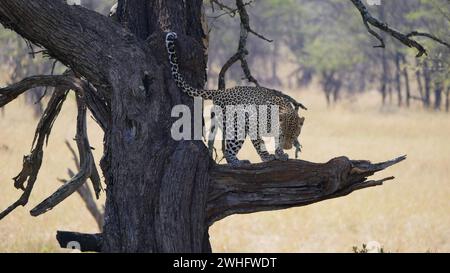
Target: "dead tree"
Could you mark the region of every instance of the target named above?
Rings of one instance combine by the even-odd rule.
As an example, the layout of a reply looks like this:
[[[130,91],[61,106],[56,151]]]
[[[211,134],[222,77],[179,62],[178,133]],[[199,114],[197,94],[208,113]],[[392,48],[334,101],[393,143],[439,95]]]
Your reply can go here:
[[[169,30],[178,32],[179,63],[186,80],[199,89],[204,85],[206,59],[203,46],[205,31],[202,25],[202,0],[181,1],[171,0],[161,1],[151,0],[119,1],[117,12],[119,24],[102,15],[79,6],[69,6],[64,1],[46,0],[0,0],[0,23],[35,44],[44,47],[50,56],[69,67],[71,71],[63,75],[31,77],[0,90],[0,108],[31,88],[38,86],[52,86],[56,87],[38,125],[30,154],[24,157],[22,170],[14,180],[14,187],[23,190],[23,196],[0,214],[0,220],[17,207],[26,205],[35,183],[44,155],[44,144],[70,90],[75,91],[78,112],[76,140],[81,170],[59,189],[31,210],[31,215],[37,216],[48,211],[75,191],[87,180],[91,182],[97,196],[101,193],[100,176],[96,169],[86,131],[86,111],[89,110],[104,132],[103,156],[100,162],[106,186],[105,220],[102,234],[86,234],[59,232],[57,238],[64,248],[70,240],[79,242],[82,249],[109,252],[211,252],[208,228],[214,221],[235,213],[246,213],[295,207],[345,195],[357,190],[381,184],[392,177],[376,181],[367,181],[369,176],[405,159],[404,157],[377,164],[340,157],[322,164],[296,160],[255,164],[236,169],[213,163],[202,141],[174,141],[170,134],[172,122],[171,110],[174,105],[183,104],[192,107],[192,100],[180,92],[172,80],[164,46],[164,33]],[[425,50],[410,37],[402,36],[371,16],[360,1],[350,0],[361,12],[364,22],[387,32],[408,46],[415,46],[421,53]]]

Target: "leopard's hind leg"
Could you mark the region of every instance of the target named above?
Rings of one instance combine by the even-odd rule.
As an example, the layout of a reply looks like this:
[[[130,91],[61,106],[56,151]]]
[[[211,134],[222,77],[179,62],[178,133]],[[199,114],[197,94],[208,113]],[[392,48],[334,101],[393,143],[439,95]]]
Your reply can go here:
[[[252,143],[260,157],[263,162],[265,162],[272,161],[276,159],[275,155],[270,154],[267,150],[265,145],[264,140],[258,137],[257,139],[252,139]]]
[[[237,158],[237,154],[242,147],[244,140],[234,139],[226,139],[225,142],[225,148],[224,155],[226,159],[228,164],[232,166],[240,166],[246,164],[250,164],[250,161],[246,160],[240,160]]]
[[[240,166],[246,164],[250,164],[250,160],[239,160],[237,157],[238,152],[239,152],[243,145],[246,137],[246,123],[244,127],[242,124],[238,125],[237,121],[237,117],[235,117],[232,130],[228,130],[225,122],[223,128],[225,132],[225,147],[224,156],[228,164],[234,167]]]

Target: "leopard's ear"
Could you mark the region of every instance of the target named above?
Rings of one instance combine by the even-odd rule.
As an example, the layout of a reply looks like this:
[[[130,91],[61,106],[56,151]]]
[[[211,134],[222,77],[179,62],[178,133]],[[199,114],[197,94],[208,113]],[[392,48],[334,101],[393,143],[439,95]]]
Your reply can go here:
[[[300,123],[302,126],[305,120],[304,116],[303,118],[302,116],[300,119]]]

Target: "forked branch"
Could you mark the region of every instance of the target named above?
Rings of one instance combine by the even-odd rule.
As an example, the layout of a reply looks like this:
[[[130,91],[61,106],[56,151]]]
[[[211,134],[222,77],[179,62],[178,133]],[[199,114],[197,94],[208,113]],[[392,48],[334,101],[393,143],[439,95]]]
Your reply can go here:
[[[362,17],[364,25],[365,25],[369,33],[375,37],[380,43],[380,45],[374,47],[379,47],[384,48],[385,44],[384,40],[381,35],[374,31],[371,27],[372,26],[382,31],[387,33],[400,42],[405,45],[411,48],[416,48],[418,52],[416,57],[420,57],[427,53],[426,49],[418,42],[411,38],[415,36],[420,36],[429,38],[445,46],[450,48],[449,43],[445,42],[438,38],[430,34],[414,31],[408,34],[404,34],[399,31],[394,29],[390,27],[385,23],[380,21],[372,16],[365,5],[363,4],[361,0],[350,0],[360,13]]]
[[[326,163],[321,164],[298,160],[290,160],[286,162],[277,161],[250,165],[239,168],[231,168],[225,165],[217,165],[211,172],[211,183],[207,209],[207,222],[211,224],[229,215],[281,209],[302,206],[328,199],[344,196],[356,190],[379,185],[388,180],[395,179],[391,177],[380,180],[373,180],[367,181],[367,178],[377,172],[385,169],[406,159],[406,155],[392,160],[376,164],[366,161],[357,161],[342,157],[333,159]]]
[[[80,171],[54,193],[30,211],[31,215],[37,216],[51,209],[73,193],[81,186],[85,183],[89,177],[92,182],[97,198],[98,198],[101,189],[100,178],[99,174],[96,168],[94,159],[92,154],[87,135],[86,114],[86,105],[82,95],[78,92],[76,98],[78,111],[76,141],[78,149],[80,161]]]
[[[21,171],[17,176],[13,178],[15,187],[24,191],[20,198],[6,209],[0,213],[0,220],[3,218],[19,206],[23,206],[27,204],[30,195],[36,180],[42,162],[43,154],[43,146],[51,131],[53,125],[61,109],[62,105],[66,98],[68,91],[67,89],[61,89],[58,87],[53,94],[38,124],[35,134],[31,152],[29,155],[24,156],[23,161],[23,167]]]
[[[17,201],[0,213],[0,220],[19,206],[25,206],[28,202],[29,197],[36,181],[39,170],[41,166],[43,155],[43,146],[48,140],[52,127],[61,109],[62,105],[66,98],[69,89],[75,90],[77,95],[78,116],[77,121],[77,136],[76,136],[81,162],[81,168],[80,172],[54,194],[45,200],[30,212],[34,217],[52,208],[76,190],[87,178],[91,178],[97,198],[101,189],[100,177],[96,169],[87,136],[86,129],[86,105],[84,101],[86,90],[92,92],[87,82],[78,78],[70,71],[66,71],[63,75],[53,76],[36,76],[27,78],[16,84],[0,89],[0,105],[2,106],[13,100],[19,95],[31,88],[39,86],[56,86],[55,90],[37,127],[32,146],[31,154],[24,156],[22,170],[17,176],[13,178],[15,188],[23,190],[23,193]]]
[[[80,82],[74,77],[65,73],[64,75],[42,75],[27,77],[21,81],[0,89],[0,107],[2,107],[10,102],[26,91],[36,87],[46,86],[59,87],[65,89],[73,89],[75,90],[80,89]]]
[[[250,27],[250,23],[249,16],[246,10],[246,4],[241,0],[236,0],[237,12],[239,13],[240,21],[240,35],[238,48],[236,53],[231,57],[228,60],[223,66],[220,71],[218,79],[219,80],[218,89],[225,89],[225,74],[232,65],[239,60],[241,64],[241,67],[247,80],[253,83],[257,86],[259,86],[258,82],[252,75],[246,59],[246,55],[248,55],[248,51],[246,47],[247,42],[248,34],[251,33],[260,38],[269,42],[271,41],[255,31]],[[218,6],[225,10],[232,9],[228,7]],[[212,1],[215,3],[221,3],[216,1]]]

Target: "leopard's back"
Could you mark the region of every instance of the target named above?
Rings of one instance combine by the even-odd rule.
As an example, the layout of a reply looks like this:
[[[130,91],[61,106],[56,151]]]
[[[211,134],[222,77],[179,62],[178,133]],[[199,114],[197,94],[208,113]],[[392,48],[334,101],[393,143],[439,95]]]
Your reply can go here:
[[[254,106],[263,105],[277,105],[280,107],[289,107],[290,105],[286,99],[282,97],[274,90],[262,87],[242,86],[238,86],[223,90],[219,90],[213,93],[212,98],[214,104],[223,107],[230,105],[256,105]]]

